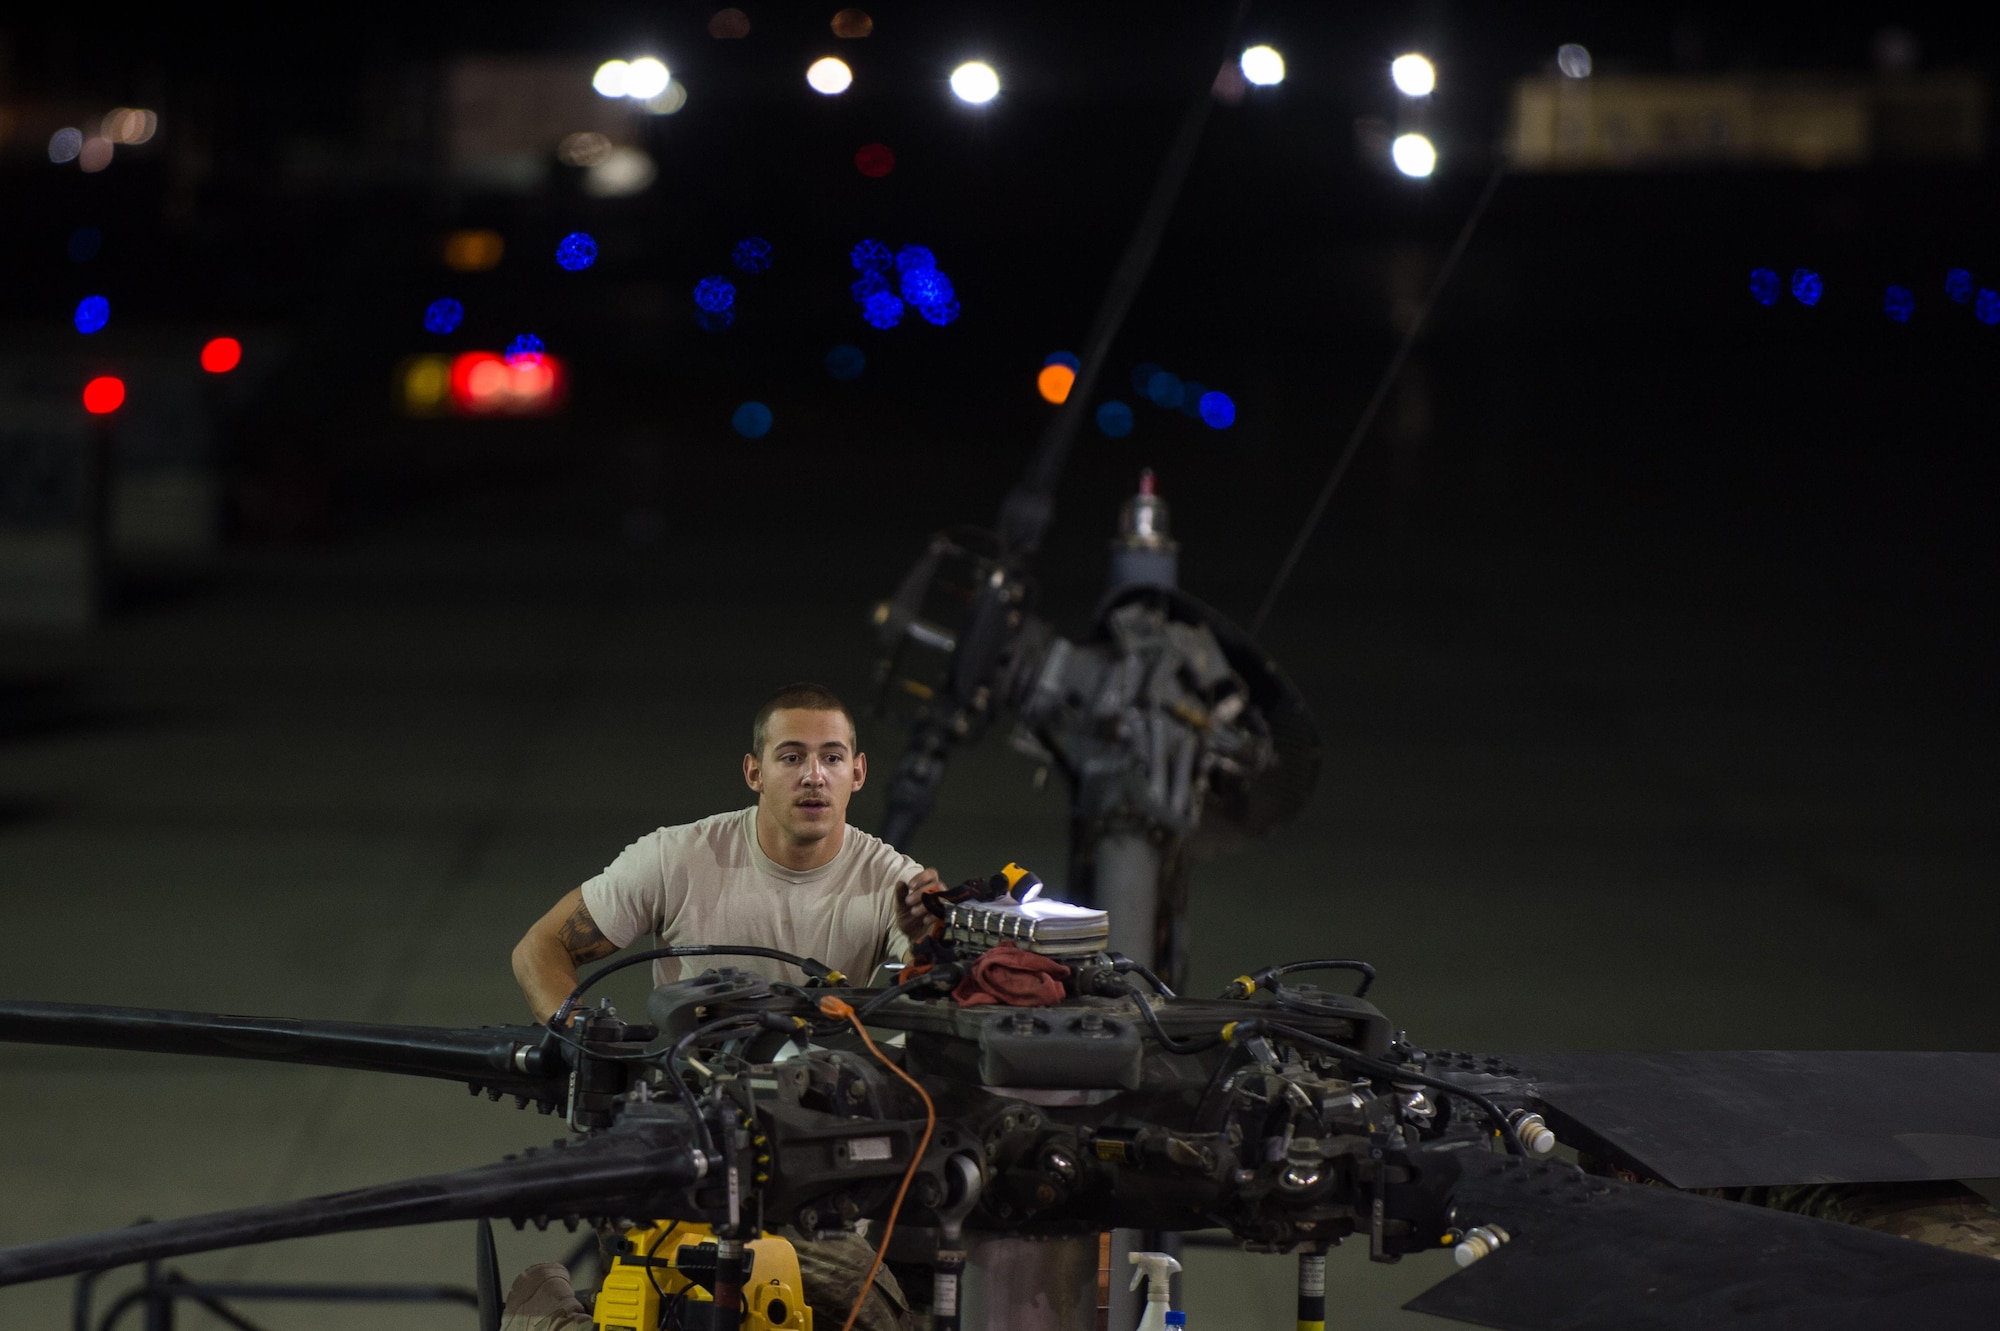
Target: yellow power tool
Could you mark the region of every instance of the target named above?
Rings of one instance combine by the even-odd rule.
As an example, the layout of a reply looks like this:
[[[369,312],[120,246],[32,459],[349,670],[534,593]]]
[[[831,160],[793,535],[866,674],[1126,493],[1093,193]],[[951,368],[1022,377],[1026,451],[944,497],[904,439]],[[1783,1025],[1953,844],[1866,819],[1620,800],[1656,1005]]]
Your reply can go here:
[[[666,1221],[626,1231],[624,1249],[614,1257],[596,1298],[593,1326],[604,1331],[661,1331],[661,1327],[677,1327],[689,1331],[706,1331],[714,1324],[712,1287],[717,1253],[711,1228],[697,1223]],[[804,1299],[801,1271],[794,1245],[780,1237],[767,1234],[744,1245],[750,1264],[742,1289],[745,1312],[740,1331],[813,1331],[813,1316]]]

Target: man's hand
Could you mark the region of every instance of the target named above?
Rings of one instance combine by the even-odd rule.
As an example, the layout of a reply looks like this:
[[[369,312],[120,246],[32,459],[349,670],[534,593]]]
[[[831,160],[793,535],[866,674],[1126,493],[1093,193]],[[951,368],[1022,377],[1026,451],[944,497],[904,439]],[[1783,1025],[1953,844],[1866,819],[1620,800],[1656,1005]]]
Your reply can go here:
[[[927,936],[934,918],[923,903],[923,898],[929,893],[943,890],[944,885],[940,876],[934,868],[925,868],[908,882],[900,885],[898,924],[904,934],[914,942]]]

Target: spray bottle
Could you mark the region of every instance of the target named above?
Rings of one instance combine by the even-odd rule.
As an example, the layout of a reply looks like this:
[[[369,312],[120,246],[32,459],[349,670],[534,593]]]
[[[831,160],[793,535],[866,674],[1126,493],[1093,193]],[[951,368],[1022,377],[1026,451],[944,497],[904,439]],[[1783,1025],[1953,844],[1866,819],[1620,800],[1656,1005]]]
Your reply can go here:
[[[1178,1261],[1166,1253],[1134,1251],[1129,1254],[1129,1261],[1136,1267],[1130,1288],[1136,1290],[1142,1278],[1148,1282],[1147,1304],[1136,1331],[1166,1331],[1172,1274],[1183,1269]]]

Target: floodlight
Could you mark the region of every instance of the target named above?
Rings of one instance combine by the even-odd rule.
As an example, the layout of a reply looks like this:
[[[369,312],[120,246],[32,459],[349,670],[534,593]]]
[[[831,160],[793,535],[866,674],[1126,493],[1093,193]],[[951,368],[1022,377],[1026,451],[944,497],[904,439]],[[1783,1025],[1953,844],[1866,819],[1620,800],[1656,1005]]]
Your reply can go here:
[[[1414,178],[1425,178],[1432,174],[1436,166],[1437,154],[1433,145],[1423,134],[1409,133],[1398,137],[1392,142],[1391,153],[1396,168],[1405,175]]]
[[[1390,69],[1392,79],[1399,91],[1409,97],[1421,97],[1429,95],[1436,86],[1436,71],[1431,62],[1422,55],[1412,53],[1401,56],[1392,62]]]
[[[957,97],[970,104],[985,104],[996,96],[1000,87],[997,73],[985,63],[975,61],[963,64],[953,71],[950,80],[951,89]]]
[[[1244,78],[1250,83],[1261,86],[1271,86],[1282,82],[1285,76],[1285,65],[1282,55],[1269,45],[1259,45],[1245,50],[1240,57],[1239,65]]]

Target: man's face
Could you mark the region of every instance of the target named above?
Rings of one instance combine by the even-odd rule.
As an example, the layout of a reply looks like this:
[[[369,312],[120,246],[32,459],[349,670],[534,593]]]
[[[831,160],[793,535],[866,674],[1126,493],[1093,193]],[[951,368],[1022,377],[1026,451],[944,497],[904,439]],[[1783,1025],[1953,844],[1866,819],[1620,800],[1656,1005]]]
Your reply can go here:
[[[853,752],[854,734],[845,714],[830,710],[780,709],[769,716],[763,754],[744,756],[745,782],[759,795],[759,806],[789,838],[801,842],[817,841],[844,825],[850,796],[864,785],[866,773],[866,756]]]

